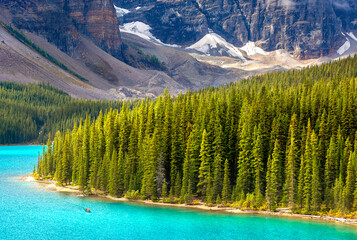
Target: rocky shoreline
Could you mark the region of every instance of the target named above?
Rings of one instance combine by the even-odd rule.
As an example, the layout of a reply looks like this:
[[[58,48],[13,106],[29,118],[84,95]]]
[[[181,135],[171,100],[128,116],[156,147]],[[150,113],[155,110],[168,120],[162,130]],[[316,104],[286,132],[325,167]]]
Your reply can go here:
[[[206,211],[213,211],[229,213],[234,214],[250,214],[265,215],[281,217],[299,218],[326,221],[346,224],[353,225],[357,227],[357,219],[352,219],[333,217],[325,215],[312,215],[298,214],[287,211],[287,209],[278,208],[276,212],[265,211],[259,210],[244,210],[231,207],[225,207],[209,206],[205,205],[201,202],[196,205],[178,204],[158,202],[154,202],[150,200],[134,200],[123,198],[119,198],[106,195],[96,194],[86,195],[81,192],[76,186],[57,186],[53,180],[36,180],[31,176],[27,176],[22,179],[23,181],[28,182],[34,182],[45,188],[50,191],[54,191],[58,192],[69,193],[79,197],[94,197],[105,198],[113,201],[122,202],[131,202],[152,205],[168,207],[188,208]]]

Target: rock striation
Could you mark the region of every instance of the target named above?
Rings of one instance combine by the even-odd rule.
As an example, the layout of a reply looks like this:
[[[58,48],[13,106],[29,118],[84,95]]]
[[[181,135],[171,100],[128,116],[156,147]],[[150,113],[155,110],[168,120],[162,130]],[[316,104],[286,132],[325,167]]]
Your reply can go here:
[[[5,16],[9,16],[4,20],[14,25],[19,28],[25,30],[38,34],[44,37],[50,42],[54,44],[60,49],[70,55],[78,44],[80,39],[79,35],[83,34],[87,36],[98,46],[112,55],[120,58],[121,54],[121,40],[118,22],[113,4],[111,0],[50,0],[46,1],[36,0],[0,0],[0,12]]]
[[[121,20],[124,22],[141,21],[153,27],[152,33],[163,42],[187,46],[196,42],[212,30],[236,46],[242,46],[250,41],[257,42],[264,50],[269,51],[280,49],[286,49],[300,59],[317,58],[335,52],[343,43],[345,39],[341,32],[353,31],[357,30],[357,2],[353,0],[234,0],[163,0],[159,1],[149,0],[113,0],[115,4],[121,7],[130,9],[130,13],[126,14]]]

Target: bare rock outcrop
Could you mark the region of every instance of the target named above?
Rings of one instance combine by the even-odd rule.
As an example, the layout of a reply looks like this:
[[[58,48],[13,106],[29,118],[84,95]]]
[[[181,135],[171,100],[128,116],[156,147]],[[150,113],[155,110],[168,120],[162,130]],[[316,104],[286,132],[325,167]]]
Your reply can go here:
[[[341,32],[357,30],[357,3],[353,0],[226,0],[190,0],[186,1],[178,0],[163,0],[159,1],[147,0],[136,0],[132,1],[122,0],[112,0],[119,6],[131,9],[131,12],[123,17],[123,22],[142,21],[150,25],[155,36],[166,43],[177,44],[187,46],[195,42],[212,30],[237,46],[242,46],[249,41],[257,42],[264,50],[271,51],[279,49],[286,49],[300,59],[316,58],[327,55],[337,50],[345,40]]]
[[[21,29],[29,31],[38,34],[42,36],[65,52],[71,54],[79,42],[79,34],[84,34],[93,40],[93,42],[107,52],[116,57],[120,58],[121,54],[121,40],[118,22],[113,4],[111,0],[51,0],[47,1],[35,0],[0,0],[0,12],[9,17],[6,19],[9,24],[12,24]]]

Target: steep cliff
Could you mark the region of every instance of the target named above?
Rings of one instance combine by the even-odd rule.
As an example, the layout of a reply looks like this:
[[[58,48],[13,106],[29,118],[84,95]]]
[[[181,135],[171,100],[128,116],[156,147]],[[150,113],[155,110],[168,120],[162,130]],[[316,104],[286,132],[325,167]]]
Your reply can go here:
[[[302,59],[319,57],[327,55],[336,50],[342,45],[345,39],[340,32],[353,31],[357,29],[357,3],[353,0],[226,0],[169,0],[158,1],[146,0],[136,0],[132,1],[114,0],[115,4],[122,7],[130,8],[131,12],[123,16],[122,22],[142,21],[148,24],[153,28],[152,33],[163,42],[174,44],[189,45],[196,42],[208,33],[210,29],[222,36],[227,40],[237,46],[242,46],[250,41],[256,42],[265,50],[269,51],[283,49],[293,52],[295,56]]]
[[[47,1],[35,0],[0,0],[0,11],[4,16],[8,16],[5,20],[19,28],[41,35],[67,53],[72,54],[73,50],[79,43],[79,34],[84,34],[91,38],[96,45],[112,55],[117,57],[121,57],[121,41],[118,22],[113,4],[111,0],[51,0]]]

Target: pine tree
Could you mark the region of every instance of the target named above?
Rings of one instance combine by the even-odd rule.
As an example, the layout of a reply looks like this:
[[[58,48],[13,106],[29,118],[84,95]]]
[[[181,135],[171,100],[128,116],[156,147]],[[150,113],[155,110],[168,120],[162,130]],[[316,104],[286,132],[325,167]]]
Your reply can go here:
[[[72,183],[74,184],[78,184],[79,178],[80,166],[82,154],[82,127],[81,123],[76,131],[74,128],[72,135],[74,136],[72,137],[73,143],[73,155],[72,174]]]
[[[146,147],[146,153],[147,159],[145,160],[144,175],[143,174],[141,193],[144,197],[149,198],[147,197],[152,197],[156,198],[157,196],[156,172],[158,155],[157,144],[157,131],[156,129],[151,139],[150,139],[148,134],[146,137],[146,141],[145,139],[144,144]]]
[[[345,182],[346,180],[347,171],[347,167],[349,159],[350,154],[353,150],[353,149],[352,145],[350,141],[350,140],[349,136],[345,142],[344,147],[345,145],[341,158],[340,156],[339,173],[340,177],[341,175],[342,182]]]
[[[165,198],[166,198],[168,194],[167,193],[167,186],[166,181],[164,181],[162,189],[162,192],[161,196],[163,200],[163,202],[165,202]]]
[[[350,153],[347,167],[346,187],[346,198],[345,196],[346,201],[346,205],[347,209],[351,210],[353,206],[354,198],[354,194],[356,182],[356,152]]]
[[[213,180],[211,175],[211,171],[209,168],[207,179],[207,184],[206,193],[205,202],[208,204],[212,204],[215,199],[213,197],[213,191],[212,187],[213,188],[212,184]]]
[[[90,174],[89,178],[90,186],[94,188],[96,187],[98,171],[99,163],[99,155],[101,155],[101,154],[98,150],[99,141],[97,133],[98,133],[97,129],[96,128],[95,122],[93,122],[91,127],[90,140]]]
[[[204,130],[202,136],[201,148],[200,153],[200,158],[201,164],[199,170],[199,181],[197,187],[198,188],[197,192],[203,196],[207,194],[208,177],[210,174],[210,162],[211,157],[209,153],[210,151],[210,147],[207,138],[207,134],[206,130]]]
[[[190,179],[190,172],[191,166],[190,168],[191,163],[190,158],[191,153],[192,137],[192,133],[191,133],[188,139],[184,162],[183,167],[183,175],[181,192],[181,196],[185,196],[186,195],[188,191],[188,187]]]
[[[177,117],[173,123],[173,127],[172,132],[173,130],[171,141],[172,141],[171,152],[171,168],[170,173],[171,181],[171,185],[174,185],[176,180],[177,174],[180,174],[182,169],[182,165],[184,157],[184,156],[183,134],[180,128],[180,121],[179,106],[177,102],[175,105],[174,103],[173,115]]]
[[[89,163],[90,153],[89,151],[90,147],[89,145],[90,141],[90,117],[91,116],[87,115],[84,125],[83,140],[82,150],[83,148],[82,155],[79,171],[79,185],[82,190],[86,190],[88,182],[89,176],[89,167],[90,161]]]
[[[326,162],[326,157],[327,147],[328,141],[327,143],[328,138],[327,134],[328,134],[327,118],[326,109],[323,109],[323,114],[322,114],[319,126],[319,132],[318,137],[319,141],[318,150],[318,158],[320,166],[321,167],[323,168],[324,167]],[[324,180],[323,182],[324,176],[324,172],[322,169],[320,172],[320,180],[322,184],[322,187],[324,187]]]
[[[280,150],[280,146],[278,140],[276,140],[274,146],[273,154],[272,155],[270,172],[269,187],[267,184],[267,192],[268,190],[270,196],[268,201],[271,209],[274,212],[276,207],[279,202],[281,187],[281,157],[279,152]]]
[[[225,160],[224,169],[224,175],[223,184],[222,195],[222,199],[225,203],[226,202],[230,200],[230,188],[231,190],[230,181],[230,174],[229,163],[228,159]]]
[[[261,205],[264,199],[263,190],[264,168],[263,157],[263,140],[261,134],[261,130],[260,126],[254,128],[254,133],[253,152],[252,150],[253,154],[254,162],[253,160],[254,169],[254,173],[255,179],[254,186],[255,203],[256,201],[257,205]]]
[[[189,140],[190,144],[187,144],[187,149],[186,153],[189,155],[187,157],[190,159],[191,163],[190,171],[189,172],[189,176],[190,188],[192,193],[196,193],[197,191],[197,187],[199,180],[199,169],[201,164],[200,153],[200,148],[202,140],[202,135],[199,130],[199,126],[198,124],[194,124],[193,129],[189,137]]]
[[[113,151],[110,164],[109,173],[108,189],[109,195],[114,196],[118,196],[118,171],[119,173],[118,164],[118,160],[117,153],[114,149]]]
[[[318,158],[318,147],[317,143],[318,143],[315,132],[313,131],[310,138],[311,144],[311,149],[312,169],[312,197],[311,202],[313,210],[316,211],[320,209],[322,193],[321,194],[322,187],[321,189],[320,175],[321,177],[320,171],[321,165],[320,167],[320,162]]]
[[[181,177],[179,172],[177,172],[173,188],[174,188],[174,194],[176,197],[180,197],[181,189]]]
[[[215,157],[213,165],[214,169],[213,171],[212,196],[215,200],[218,195],[221,195],[221,193],[223,185],[223,177],[222,160],[221,155],[218,153]]]
[[[62,177],[62,156],[63,142],[62,137],[60,132],[59,131],[56,133],[56,137],[54,142],[54,146],[55,146],[53,151],[54,155],[54,157],[56,160],[56,164],[55,179],[58,183],[58,184],[62,185],[63,184]],[[39,163],[38,166],[41,166]],[[40,171],[38,170],[40,173],[41,171],[40,169]]]
[[[122,150],[123,149],[119,149],[117,163],[118,167],[117,180],[117,192],[118,196],[122,196],[125,191],[124,186],[124,179],[125,169],[124,171],[125,163],[125,159],[124,154]]]
[[[313,149],[312,148],[311,135],[307,135],[304,157],[305,164],[304,165],[304,176],[303,191],[303,195],[304,207],[307,212],[310,212],[311,208],[312,194],[312,178],[313,172],[312,167],[313,163],[313,152],[312,154]]]
[[[62,159],[61,161],[62,165],[61,169],[62,169],[61,175],[62,173],[61,179],[62,183],[66,184],[66,185],[70,182],[71,178],[71,174],[70,157],[71,159],[70,150],[69,142],[70,142],[69,136],[69,132],[66,133],[63,145]]]
[[[170,179],[170,175],[171,167],[170,169],[171,157],[171,151],[172,143],[171,145],[172,138],[171,140],[172,132],[172,101],[167,91],[165,91],[164,94],[165,107],[164,120],[162,134],[162,149],[163,159],[165,170],[165,175],[167,179]]]
[[[271,174],[272,166],[272,161],[271,156],[269,156],[267,164],[266,183],[266,192],[265,197],[266,195],[266,201],[268,205],[270,211],[275,211],[276,207],[275,204],[276,204],[274,196],[274,192],[272,178],[271,179],[272,173]],[[232,195],[232,199],[234,198],[233,193],[235,193],[235,191],[233,191]]]
[[[99,185],[99,189],[105,192],[107,191],[108,181],[108,176],[110,160],[109,154],[110,155],[108,152],[106,152],[99,168]]]
[[[299,158],[298,154],[299,148],[297,140],[298,129],[297,126],[297,118],[295,113],[292,117],[289,129],[289,138],[287,152],[287,158],[286,156],[287,162],[285,168],[285,177],[284,192],[284,196],[285,202],[287,202],[290,208],[294,208],[294,204],[297,200],[298,184],[298,169],[299,171],[298,163]]]
[[[193,203],[192,202],[193,198],[191,189],[193,188],[190,187],[190,183],[189,183],[187,195],[186,193],[185,198],[185,203],[189,205]]]
[[[252,180],[251,165],[253,161],[252,146],[252,138],[250,130],[249,115],[248,103],[245,103],[242,108],[241,119],[241,131],[240,136],[239,147],[240,151],[239,152],[238,166],[237,189],[239,194],[246,193],[252,191]]]
[[[44,155],[46,163],[46,175],[53,176],[54,173],[53,168],[54,168],[53,164],[52,147],[51,141],[50,138],[48,138],[46,146],[46,150]]]
[[[324,197],[327,207],[332,207],[332,203],[333,199],[332,198],[332,194],[331,190],[336,179],[336,167],[338,159],[338,153],[336,143],[336,137],[332,136],[330,140],[330,144],[327,153],[326,158],[325,173],[324,175],[325,177],[324,181],[325,185],[325,197]]]

